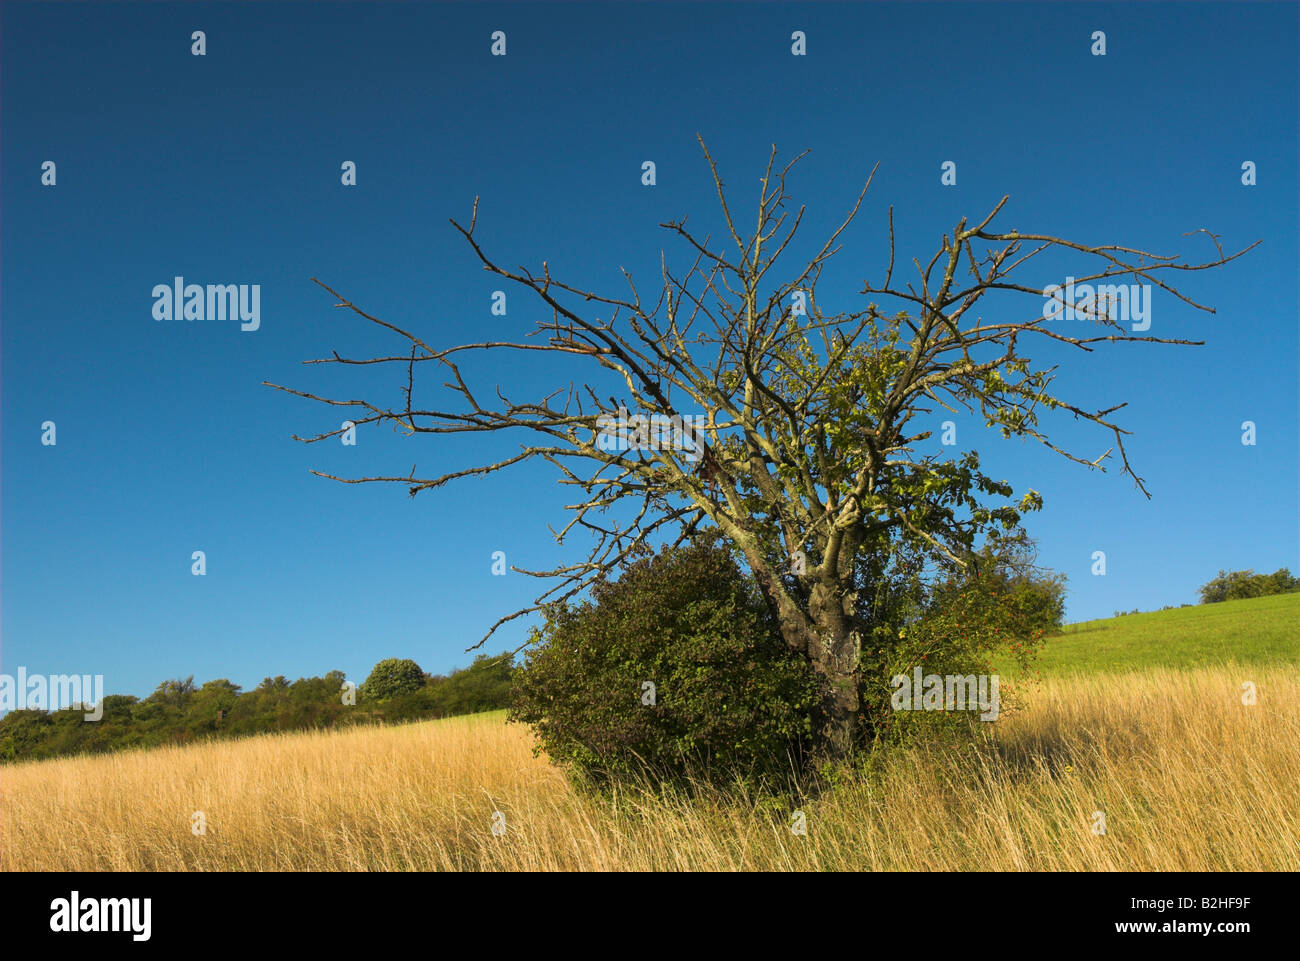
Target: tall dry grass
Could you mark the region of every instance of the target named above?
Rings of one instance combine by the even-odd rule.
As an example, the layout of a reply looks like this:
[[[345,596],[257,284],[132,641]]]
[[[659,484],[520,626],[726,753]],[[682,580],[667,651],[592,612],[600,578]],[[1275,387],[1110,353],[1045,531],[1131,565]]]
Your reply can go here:
[[[789,817],[725,793],[664,798],[639,790],[600,800],[574,791],[559,771],[531,756],[529,732],[494,715],[378,729],[284,736],[0,767],[0,868],[7,870],[589,870],[963,870],[1295,870],[1300,867],[1300,686],[1294,671],[1220,668],[1059,678],[1029,693],[1029,708],[999,721],[981,745],[917,747],[888,756],[866,777],[803,802],[807,835],[792,834]],[[1258,684],[1258,704],[1241,704],[1242,681]],[[190,831],[195,810],[206,816],[206,836]],[[1105,812],[1106,834],[1093,834],[1094,811]],[[505,835],[491,833],[496,811],[505,814]]]

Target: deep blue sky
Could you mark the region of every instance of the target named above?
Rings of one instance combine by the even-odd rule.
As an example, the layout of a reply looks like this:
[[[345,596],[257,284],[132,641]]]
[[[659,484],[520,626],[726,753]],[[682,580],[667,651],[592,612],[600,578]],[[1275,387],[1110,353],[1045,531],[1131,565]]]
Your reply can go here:
[[[529,569],[581,558],[582,542],[556,548],[545,524],[562,525],[566,498],[546,464],[409,498],[399,485],[340,485],[307,472],[435,474],[518,450],[514,437],[401,439],[384,429],[363,431],[355,449],[290,439],[339,426],[336,412],[261,386],[263,380],[398,403],[405,371],[300,365],[333,349],[355,357],[400,350],[399,341],[341,310],[308,279],[315,275],[370,311],[440,344],[522,335],[541,314],[514,289],[504,319],[488,312],[495,287],[447,220],[466,217],[479,194],[479,237],[505,265],[550,263],[557,276],[621,293],[620,264],[650,284],[661,248],[683,255],[656,223],[683,216],[716,226],[712,188],[694,134],[706,137],[746,222],[770,143],[787,155],[812,148],[790,181],[810,244],[841,216],[877,161],[881,171],[819,294],[824,307],[860,308],[863,278],[883,279],[887,205],[894,204],[901,262],[930,257],[942,232],[1012,194],[999,225],[1206,258],[1209,244],[1184,232],[1207,226],[1234,250],[1262,238],[1263,246],[1225,269],[1186,278],[1185,290],[1219,310],[1205,315],[1157,294],[1151,334],[1207,340],[1205,347],[1125,345],[1068,363],[1057,386],[1093,409],[1125,401],[1130,455],[1154,496],[1149,502],[1119,473],[1098,474],[960,419],[959,446],[979,448],[989,473],[1043,492],[1047,508],[1030,523],[1045,563],[1070,575],[1070,620],[1187,602],[1219,568],[1297,568],[1297,5],[1223,4],[538,5],[4,4],[0,14],[2,357],[0,669],[105,674],[108,691],[145,695],[165,676],[227,677],[243,685],[340,669],[359,681],[380,657],[409,656],[433,672],[468,663],[465,647],[539,590],[531,578],[490,576],[491,552]],[[180,274],[189,282],[261,284],[261,330],[247,334],[233,321],[154,321],[150,290]],[[504,356],[470,367],[488,388],[498,381],[545,393],[583,369]],[[1108,438],[1058,421],[1057,436],[1096,457]],[[1062,261],[1025,279],[1056,283],[1070,265]],[[507,57],[488,55],[494,29],[507,31]],[[339,184],[342,161],[358,163],[358,187]],[[1089,36],[1105,29],[1109,55],[1091,57]],[[957,162],[958,186],[940,186],[940,163]],[[207,31],[207,57],[190,55],[192,30]],[[640,185],[641,161],[657,162],[658,186]],[[807,33],[808,56],[790,56],[790,33]],[[1242,420],[1257,422],[1258,446],[1240,444]],[[57,162],[58,186],[40,185],[42,161]],[[1107,552],[1108,576],[1090,575],[1092,551]],[[206,551],[208,575],[190,575],[191,551]],[[1258,186],[1240,184],[1242,161],[1258,164]],[[503,631],[492,651],[520,642],[523,626]],[[57,447],[39,443],[44,420],[57,422]]]

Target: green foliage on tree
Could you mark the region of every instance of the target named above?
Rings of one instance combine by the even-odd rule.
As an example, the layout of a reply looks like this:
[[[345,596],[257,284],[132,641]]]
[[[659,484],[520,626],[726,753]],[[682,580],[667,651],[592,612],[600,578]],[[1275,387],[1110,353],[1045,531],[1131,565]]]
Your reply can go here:
[[[864,727],[872,739],[899,740],[910,735],[943,730],[950,732],[978,724],[980,711],[900,712],[892,708],[893,679],[899,675],[912,676],[919,666],[923,675],[992,676],[994,656],[1007,654],[1023,668],[1031,666],[1041,650],[1046,636],[1060,628],[1064,613],[1066,576],[1038,568],[1033,561],[1033,543],[1020,528],[1005,536],[989,539],[965,565],[941,564],[933,575],[898,593],[911,601],[908,614],[876,632],[864,651],[862,661]],[[1000,699],[1009,689],[999,685]]]
[[[752,580],[742,574],[726,547],[709,537],[632,562],[617,580],[604,579],[594,586],[590,600],[577,605],[558,603],[549,607],[533,648],[517,673],[510,719],[534,725],[540,750],[584,777],[601,783],[611,777],[649,773],[668,780],[697,776],[781,781],[797,768],[810,738],[818,688],[813,671],[786,647]]]
[[[425,674],[415,661],[408,659],[389,658],[381,661],[375,665],[370,674],[359,690],[362,697],[369,700],[385,700],[419,690],[425,684]]]
[[[1288,568],[1283,568],[1269,575],[1255,574],[1252,569],[1229,572],[1220,570],[1215,578],[1199,588],[1202,604],[1216,603],[1224,601],[1266,596],[1300,591],[1300,579],[1292,576]]]
[[[665,779],[707,775],[779,782],[803,772],[816,739],[815,720],[832,693],[805,660],[787,646],[754,580],[737,565],[722,539],[709,532],[631,564],[617,581],[601,580],[586,603],[550,605],[533,649],[517,673],[511,718],[534,726],[540,750],[584,779],[605,780],[648,772]],[[903,545],[858,574],[854,614],[866,637],[858,662],[859,748],[926,734],[956,734],[978,723],[979,711],[899,713],[891,706],[891,680],[899,674],[991,675],[993,655],[1006,653],[1027,667],[1063,617],[1065,577],[1034,566],[1032,542],[1019,529],[985,544],[970,564],[942,566],[919,544]],[[654,704],[643,703],[646,682],[654,684]]]
[[[1022,529],[990,540],[962,567],[947,565],[944,575],[932,589],[929,603],[932,611],[939,612],[972,587],[998,596],[1002,604],[1015,609],[1022,632],[1048,634],[1061,627],[1065,612],[1066,575],[1039,568],[1035,563],[1034,543]]]
[[[478,655],[469,667],[446,676],[432,676],[420,689],[394,697],[383,705],[384,720],[391,721],[413,719],[424,717],[441,717],[475,713],[506,707],[509,703],[514,664],[511,656]]]
[[[226,679],[215,679],[196,688],[192,677],[165,681],[146,699],[120,695],[105,695],[101,720],[87,721],[81,708],[49,712],[37,710],[12,711],[0,719],[0,761],[30,760],[190,742],[201,739],[247,736],[272,732],[330,728],[353,724],[420,720],[507,707],[513,659],[479,656],[470,667],[443,677],[428,678],[420,671],[418,688],[410,690],[410,669],[393,672],[380,667],[398,660],[381,662],[370,677],[397,677],[402,692],[385,699],[345,705],[342,695],[345,675],[339,671],[291,682],[283,676],[265,678],[256,688],[246,692]]]

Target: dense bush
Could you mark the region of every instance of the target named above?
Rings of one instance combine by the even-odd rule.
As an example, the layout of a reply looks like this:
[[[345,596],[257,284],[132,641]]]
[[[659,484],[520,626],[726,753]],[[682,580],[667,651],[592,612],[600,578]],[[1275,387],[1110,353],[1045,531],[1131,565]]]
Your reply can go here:
[[[1257,575],[1251,570],[1228,572],[1220,570],[1217,576],[1198,589],[1202,603],[1213,603],[1300,591],[1300,579],[1294,578],[1286,567],[1268,575]]]
[[[710,537],[633,562],[617,579],[596,583],[589,602],[551,605],[534,639],[538,643],[517,671],[510,718],[534,726],[540,750],[589,781],[603,782],[614,776],[649,774],[664,779],[702,778],[782,781],[799,765],[812,729],[811,715],[817,696],[814,678],[802,660],[789,653],[751,582],[741,573],[727,549]]]
[[[554,761],[598,780],[646,771],[671,780],[709,768],[715,775],[781,780],[801,769],[812,753],[823,693],[805,660],[787,650],[752,583],[718,539],[711,537],[637,561],[616,581],[601,581],[587,603],[551,605],[534,649],[517,673],[510,718],[533,725],[541,749]],[[861,580],[876,589],[859,595],[855,606],[860,633],[861,748],[922,733],[967,730],[984,712],[973,703],[962,711],[897,711],[891,697],[898,675],[992,675],[994,656],[1006,654],[1027,667],[1064,616],[1065,578],[1032,565],[1032,542],[1019,532],[989,543],[964,566],[938,567],[921,549],[864,557]],[[655,703],[642,702],[646,682],[654,684]],[[999,684],[998,699],[1010,692]]]
[[[408,659],[388,658],[377,663],[366,680],[359,689],[361,696],[369,700],[383,700],[415,692],[425,685],[425,674],[415,661]]]

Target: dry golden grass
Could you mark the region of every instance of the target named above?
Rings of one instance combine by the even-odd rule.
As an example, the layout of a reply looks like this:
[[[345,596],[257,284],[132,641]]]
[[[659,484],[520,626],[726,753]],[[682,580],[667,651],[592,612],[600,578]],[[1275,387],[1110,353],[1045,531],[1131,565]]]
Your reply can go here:
[[[803,804],[808,834],[793,835],[789,820],[728,796],[657,798],[633,791],[605,801],[576,793],[557,770],[530,755],[530,732],[493,715],[388,728],[284,736],[0,767],[0,869],[9,870],[498,870],[805,870],[1295,870],[1300,867],[1300,687],[1294,671],[1219,668],[1061,678],[1030,692],[1028,709],[999,721],[986,742],[975,747],[919,747],[892,755],[865,780],[839,787]],[[1243,707],[1240,686],[1247,679],[1258,684],[1258,704]],[[490,829],[493,811],[505,813],[507,832],[495,837]],[[190,832],[195,810],[207,816],[206,836]],[[1092,833],[1093,811],[1105,812],[1106,834]]]

